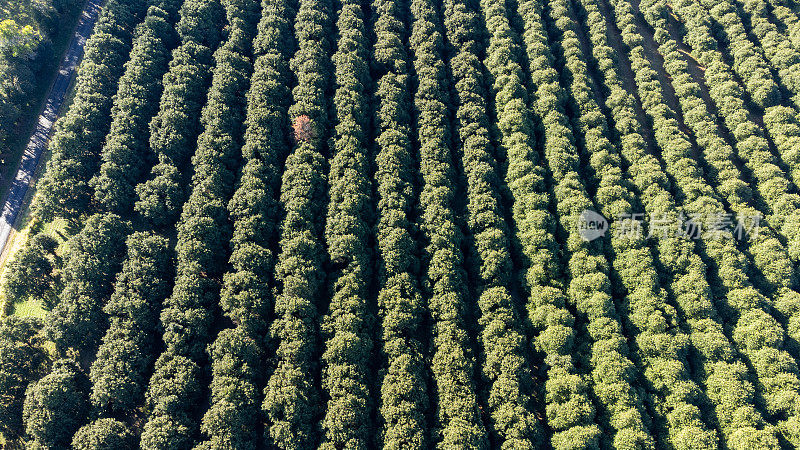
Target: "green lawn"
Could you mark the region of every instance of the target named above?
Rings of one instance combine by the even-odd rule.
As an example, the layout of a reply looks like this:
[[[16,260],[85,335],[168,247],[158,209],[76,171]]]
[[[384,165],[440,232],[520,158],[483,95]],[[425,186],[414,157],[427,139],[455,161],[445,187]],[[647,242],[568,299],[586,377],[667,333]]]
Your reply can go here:
[[[22,317],[35,317],[44,318],[46,315],[46,311],[39,300],[32,299],[27,301],[15,304],[13,314]]]

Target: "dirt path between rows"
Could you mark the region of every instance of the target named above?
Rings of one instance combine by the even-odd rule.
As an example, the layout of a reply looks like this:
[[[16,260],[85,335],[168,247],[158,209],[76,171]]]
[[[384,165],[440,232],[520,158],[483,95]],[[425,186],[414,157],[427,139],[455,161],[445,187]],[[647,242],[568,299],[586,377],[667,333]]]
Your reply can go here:
[[[598,0],[597,4],[606,23],[608,43],[617,55],[619,75],[626,91],[635,98],[634,107],[636,114],[641,126],[641,131],[650,152],[654,154],[658,154],[655,145],[655,138],[649,118],[644,111],[642,105],[639,95],[635,78],[628,55],[628,50],[622,39],[621,35],[617,27],[614,14],[610,7],[605,0]]]

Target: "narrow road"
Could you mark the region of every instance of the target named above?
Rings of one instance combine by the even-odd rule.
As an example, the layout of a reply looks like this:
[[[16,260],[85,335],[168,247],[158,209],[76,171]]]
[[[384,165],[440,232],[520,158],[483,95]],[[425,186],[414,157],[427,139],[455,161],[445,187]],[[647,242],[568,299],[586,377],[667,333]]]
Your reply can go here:
[[[82,13],[74,35],[70,42],[56,78],[47,95],[45,105],[38,119],[36,127],[26,147],[18,170],[7,195],[0,218],[0,255],[4,252],[15,223],[30,185],[40,158],[48,144],[53,125],[58,116],[71,82],[75,75],[77,67],[82,59],[86,42],[91,33],[98,18],[103,0],[88,0]]]

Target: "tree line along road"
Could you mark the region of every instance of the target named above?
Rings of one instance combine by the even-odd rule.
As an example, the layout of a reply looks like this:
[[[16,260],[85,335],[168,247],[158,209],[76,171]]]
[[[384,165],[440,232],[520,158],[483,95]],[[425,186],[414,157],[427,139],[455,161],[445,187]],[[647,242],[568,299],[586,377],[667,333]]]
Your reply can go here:
[[[94,27],[102,7],[102,0],[88,0],[85,5],[75,32],[65,53],[56,78],[48,93],[43,109],[39,117],[35,128],[26,147],[17,172],[5,200],[0,217],[0,255],[5,251],[17,218],[23,206],[23,202],[32,182],[34,174],[41,156],[46,149],[53,126],[58,116],[70,85],[76,74],[76,70],[83,56],[84,46]]]

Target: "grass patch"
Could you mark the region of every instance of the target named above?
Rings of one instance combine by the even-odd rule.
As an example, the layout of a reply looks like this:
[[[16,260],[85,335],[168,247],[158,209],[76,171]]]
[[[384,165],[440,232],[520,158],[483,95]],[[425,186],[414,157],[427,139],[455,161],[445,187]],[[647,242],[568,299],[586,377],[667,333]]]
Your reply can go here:
[[[20,302],[14,305],[13,314],[22,317],[36,317],[44,319],[47,313],[47,312],[43,307],[41,301],[37,299],[30,299],[24,302]]]

